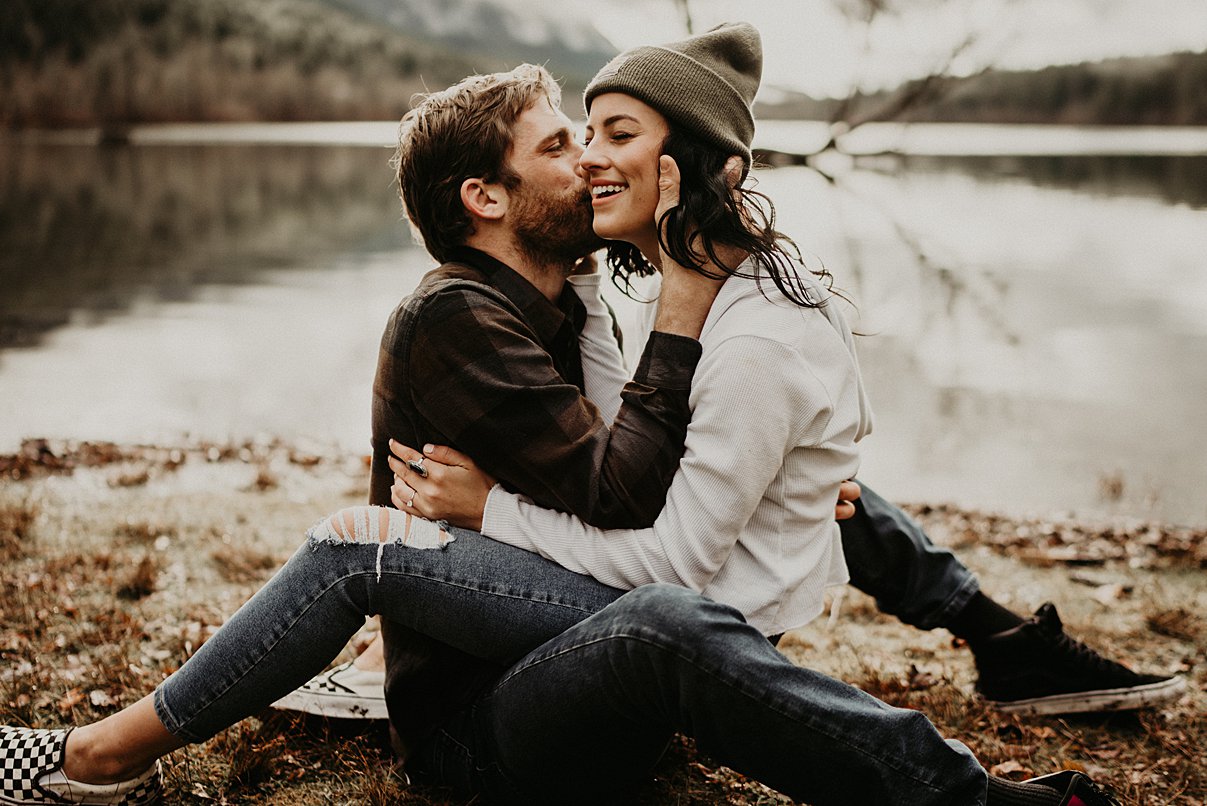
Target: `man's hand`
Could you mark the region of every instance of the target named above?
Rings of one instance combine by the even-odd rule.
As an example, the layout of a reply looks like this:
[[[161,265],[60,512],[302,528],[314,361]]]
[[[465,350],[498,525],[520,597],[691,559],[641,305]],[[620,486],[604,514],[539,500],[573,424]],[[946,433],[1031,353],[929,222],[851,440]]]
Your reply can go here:
[[[391,500],[398,509],[432,520],[444,520],[456,526],[480,531],[487,497],[496,480],[481,470],[468,456],[446,446],[425,445],[422,453],[391,440],[389,464],[395,475],[395,481],[391,489]]]
[[[853,502],[861,496],[861,486],[853,480],[848,480],[841,483],[835,513],[836,520],[844,520],[853,517],[856,510]]]

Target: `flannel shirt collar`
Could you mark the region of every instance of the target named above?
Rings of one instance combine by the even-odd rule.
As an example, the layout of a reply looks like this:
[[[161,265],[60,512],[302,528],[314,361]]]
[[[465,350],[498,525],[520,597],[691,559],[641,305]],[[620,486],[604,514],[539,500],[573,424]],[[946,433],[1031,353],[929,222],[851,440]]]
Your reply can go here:
[[[540,291],[521,275],[489,254],[467,246],[461,246],[451,252],[450,257],[452,261],[469,265],[483,274],[486,282],[501,292],[516,306],[544,344],[553,345],[564,327],[571,328],[575,341],[582,331],[586,320],[586,308],[568,282],[563,288],[556,304],[550,302]]]

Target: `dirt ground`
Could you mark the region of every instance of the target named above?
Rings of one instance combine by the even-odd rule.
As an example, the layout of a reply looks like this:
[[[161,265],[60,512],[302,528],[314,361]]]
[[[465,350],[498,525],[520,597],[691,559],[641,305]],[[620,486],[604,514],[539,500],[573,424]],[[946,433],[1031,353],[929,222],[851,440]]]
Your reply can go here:
[[[302,542],[305,528],[335,508],[364,501],[368,471],[363,458],[268,439],[235,445],[126,446],[28,441],[19,453],[0,458],[0,723],[58,726],[98,719],[141,697],[189,656]],[[1133,667],[1184,674],[1190,691],[1180,702],[1159,710],[1103,716],[1023,719],[996,714],[974,698],[972,657],[943,631],[919,632],[879,613],[871,600],[852,589],[832,627],[822,620],[785,636],[779,648],[795,662],[833,674],[897,705],[924,710],[947,736],[963,740],[994,773],[1020,778],[1064,768],[1081,768],[1114,787],[1124,804],[1207,804],[1207,532],[1148,523],[1022,520],[935,504],[909,507],[936,541],[955,547],[994,598],[1022,613],[1054,600],[1071,634]],[[393,770],[380,725],[361,729],[267,713],[166,759],[169,803],[462,804],[445,791],[405,785]],[[647,804],[759,804],[792,802],[731,771],[716,767],[683,740],[673,745],[640,801]],[[355,641],[370,638],[372,624]]]

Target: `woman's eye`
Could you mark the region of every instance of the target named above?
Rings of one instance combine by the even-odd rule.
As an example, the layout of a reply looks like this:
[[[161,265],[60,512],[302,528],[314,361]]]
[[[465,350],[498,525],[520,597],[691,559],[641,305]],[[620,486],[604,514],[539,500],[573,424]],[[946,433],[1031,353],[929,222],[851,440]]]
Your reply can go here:
[[[623,132],[617,132],[612,134],[611,139],[614,141],[618,142],[627,140],[632,139],[633,135],[631,133]]]

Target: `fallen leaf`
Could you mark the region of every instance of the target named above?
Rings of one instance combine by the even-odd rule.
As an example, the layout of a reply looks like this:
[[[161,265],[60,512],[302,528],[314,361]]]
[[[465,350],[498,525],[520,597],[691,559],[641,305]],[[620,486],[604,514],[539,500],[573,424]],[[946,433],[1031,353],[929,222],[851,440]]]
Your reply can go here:
[[[990,768],[990,774],[996,776],[1017,779],[1021,779],[1031,777],[1032,771],[1016,760],[1009,760],[995,765]]]
[[[1104,605],[1110,605],[1122,598],[1130,592],[1130,588],[1118,583],[1112,583],[1099,586],[1093,591],[1092,596],[1095,600]]]
[[[76,705],[83,701],[86,695],[79,688],[73,688],[64,694],[58,701],[57,706],[60,712],[64,715],[68,715]]]

